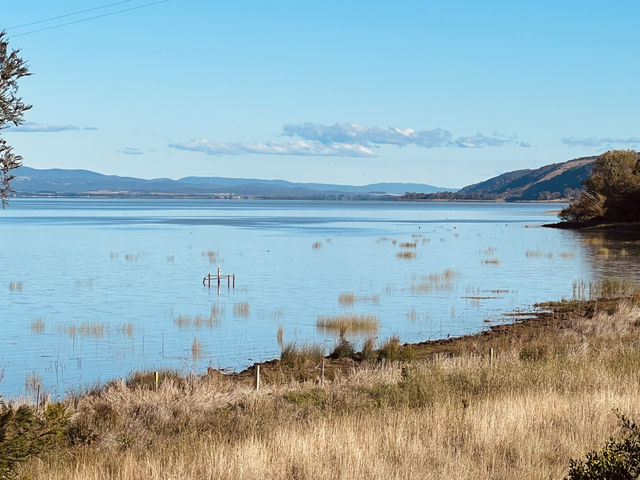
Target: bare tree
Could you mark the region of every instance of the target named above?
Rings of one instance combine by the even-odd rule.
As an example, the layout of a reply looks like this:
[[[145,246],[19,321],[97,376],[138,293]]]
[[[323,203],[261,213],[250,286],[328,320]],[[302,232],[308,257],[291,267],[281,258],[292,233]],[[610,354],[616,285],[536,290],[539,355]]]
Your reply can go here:
[[[32,105],[26,105],[18,95],[18,80],[23,77],[31,75],[25,62],[19,55],[19,50],[9,50],[6,32],[2,31],[0,35],[0,130],[12,125],[19,126],[23,121],[23,113],[30,109]],[[4,139],[0,136],[0,197],[2,208],[5,208],[9,192],[12,191],[10,182],[15,177],[10,172],[21,165],[22,157],[13,153],[13,148],[7,144]]]

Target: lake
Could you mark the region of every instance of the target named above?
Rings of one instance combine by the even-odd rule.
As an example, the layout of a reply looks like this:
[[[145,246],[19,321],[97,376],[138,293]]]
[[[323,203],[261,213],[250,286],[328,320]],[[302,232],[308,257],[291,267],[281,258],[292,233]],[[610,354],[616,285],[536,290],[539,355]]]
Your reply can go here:
[[[255,362],[278,357],[283,343],[322,344],[329,353],[338,340],[338,333],[318,328],[318,316],[360,314],[379,320],[379,329],[346,335],[358,347],[371,335],[382,341],[396,334],[406,343],[476,332],[506,320],[505,313],[530,310],[535,302],[573,297],[574,281],[613,277],[640,279],[640,243],[630,240],[540,227],[555,220],[559,204],[448,203],[289,201],[121,199],[14,199],[0,215],[2,237],[0,298],[2,330],[0,337],[0,394],[6,397],[32,396],[39,385],[55,398],[143,369],[171,369],[202,372],[209,366],[236,372]],[[203,276],[215,273],[219,264],[223,274],[236,274],[236,288],[202,286]]]

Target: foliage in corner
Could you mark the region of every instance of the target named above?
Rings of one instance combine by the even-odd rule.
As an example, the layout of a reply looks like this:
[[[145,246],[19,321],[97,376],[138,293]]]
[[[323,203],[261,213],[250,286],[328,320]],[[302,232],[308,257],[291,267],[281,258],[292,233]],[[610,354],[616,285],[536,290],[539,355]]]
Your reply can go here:
[[[0,403],[0,480],[8,480],[16,477],[18,465],[32,457],[39,455],[51,449],[60,441],[67,429],[69,417],[68,413],[63,405],[55,404],[48,406],[42,414],[36,412],[33,407],[25,405],[16,408]]]
[[[559,216],[563,221],[576,222],[583,222],[595,220],[626,221],[640,220],[640,209],[636,208],[640,200],[640,155],[632,150],[611,150],[597,157],[591,177],[584,182],[585,190],[580,197],[568,207],[562,210]]]
[[[0,35],[0,130],[10,125],[19,126],[23,121],[23,114],[32,107],[25,104],[18,95],[18,80],[23,77],[31,75],[25,62],[19,55],[19,50],[9,50],[6,32],[2,31]],[[8,195],[12,190],[10,181],[15,177],[9,172],[21,165],[22,157],[13,153],[12,147],[8,145],[4,139],[0,137],[0,200],[3,208],[5,207]]]
[[[600,451],[592,451],[586,454],[586,460],[571,460],[570,464],[569,473],[565,480],[635,480],[640,478],[640,428],[628,418],[616,412],[620,420],[623,435],[618,439],[611,437]]]

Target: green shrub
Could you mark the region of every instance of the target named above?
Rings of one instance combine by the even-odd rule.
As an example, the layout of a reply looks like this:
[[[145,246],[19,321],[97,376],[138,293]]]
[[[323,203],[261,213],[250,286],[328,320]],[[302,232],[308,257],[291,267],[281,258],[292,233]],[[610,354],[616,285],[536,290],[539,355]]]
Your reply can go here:
[[[586,460],[571,460],[568,476],[564,480],[635,480],[640,478],[640,428],[634,423],[625,417],[616,413],[620,419],[623,435],[618,439],[611,437],[600,451],[592,451],[586,454]]]
[[[41,415],[32,407],[24,405],[17,408],[1,403],[0,408],[0,480],[16,478],[16,469],[20,463],[24,462],[33,456],[37,456],[53,448],[63,436],[67,428],[69,415],[63,405],[57,404],[50,405]]]

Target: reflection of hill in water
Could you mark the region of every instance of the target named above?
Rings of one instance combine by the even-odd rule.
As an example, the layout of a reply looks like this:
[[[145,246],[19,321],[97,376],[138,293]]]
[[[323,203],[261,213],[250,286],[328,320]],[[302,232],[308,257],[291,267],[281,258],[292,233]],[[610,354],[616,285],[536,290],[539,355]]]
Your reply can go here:
[[[618,232],[596,231],[598,232],[578,231],[577,234],[583,247],[585,259],[593,270],[592,279],[599,279],[611,277],[629,279],[640,283],[640,236]]]

